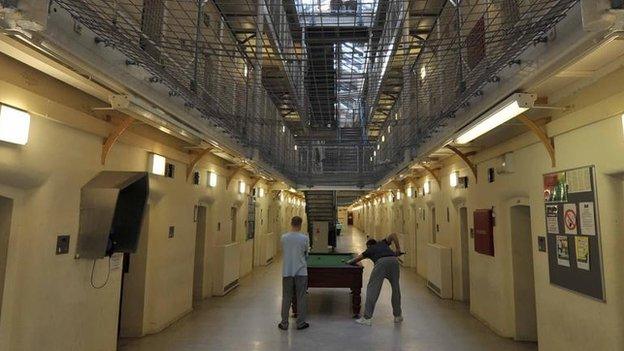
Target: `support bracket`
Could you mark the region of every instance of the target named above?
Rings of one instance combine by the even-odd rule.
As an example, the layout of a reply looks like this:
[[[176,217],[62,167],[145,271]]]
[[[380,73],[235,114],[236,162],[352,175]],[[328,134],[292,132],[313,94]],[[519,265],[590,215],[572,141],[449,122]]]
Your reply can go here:
[[[516,116],[526,127],[530,129],[532,133],[536,135],[540,140],[546,149],[550,157],[551,161],[551,166],[556,168],[556,159],[555,150],[554,146],[553,139],[548,137],[545,131],[541,128],[535,123],[523,114]]]
[[[257,176],[259,177],[253,177],[252,180],[253,181],[250,185],[250,188],[253,192],[253,190],[261,179],[261,177]]]
[[[108,136],[104,141],[102,147],[101,160],[101,164],[105,165],[107,157],[110,151],[114,145],[118,140],[123,133],[133,124],[134,118],[128,116],[124,118],[120,124],[116,125],[114,129],[110,132]]]
[[[227,177],[226,189],[229,189],[230,185],[233,180],[244,168],[244,166],[235,166],[237,167],[233,167],[231,172],[230,173]]]
[[[441,181],[439,177],[432,168],[422,163],[419,165],[424,168],[436,181],[438,185],[438,186],[441,190]]]
[[[451,145],[448,145],[445,147],[452,151],[466,163],[471,170],[475,179],[475,182],[479,181],[478,180],[477,172],[477,168],[475,164],[470,160],[466,154],[461,151],[456,147]]]
[[[186,176],[187,180],[188,180],[193,171],[195,167],[203,157],[207,155],[214,148],[212,147],[207,147],[199,152],[198,154],[192,155],[192,158],[187,168],[186,172]]]

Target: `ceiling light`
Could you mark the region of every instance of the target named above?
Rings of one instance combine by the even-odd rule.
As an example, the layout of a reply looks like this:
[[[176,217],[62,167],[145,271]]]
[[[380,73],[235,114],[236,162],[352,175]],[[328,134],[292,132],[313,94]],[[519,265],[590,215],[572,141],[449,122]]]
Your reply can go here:
[[[284,124],[282,127],[282,133],[285,133],[286,129],[286,127]]]
[[[413,189],[412,187],[408,187],[406,191],[407,198],[408,197],[412,197]]]
[[[373,156],[370,157],[370,162],[374,161],[373,160]]]
[[[244,66],[244,76],[247,77],[248,77],[248,67],[246,63]]]
[[[298,150],[298,146],[296,145],[294,145],[294,150],[297,151]]]
[[[217,183],[218,176],[217,175],[215,172],[209,172],[209,186],[212,187],[216,187]]]
[[[166,158],[160,155],[156,154],[151,154],[150,161],[150,167],[151,173],[158,175],[164,176],[165,174],[166,162]]]
[[[380,144],[377,144],[377,150],[380,150]]]
[[[246,192],[246,183],[243,181],[239,181],[239,194],[240,192],[242,194]]]
[[[377,155],[377,151],[373,151],[373,157],[376,157]]]
[[[382,143],[386,142],[385,141],[385,135],[382,135],[381,140]]]
[[[397,195],[395,196],[397,196],[397,200],[401,200],[401,192],[399,191],[397,191]]]
[[[264,188],[259,188],[259,196],[260,198],[264,197]]]
[[[391,130],[391,126],[389,125],[388,124],[387,129],[387,130],[389,134]]]
[[[30,122],[30,115],[28,112],[5,105],[0,105],[0,140],[15,144],[24,145],[28,142]]]
[[[515,93],[484,114],[477,122],[467,128],[460,136],[455,139],[455,142],[459,144],[465,144],[473,140],[524,112],[533,107],[537,96],[535,94]]]
[[[427,74],[426,69],[425,67],[421,67],[420,74],[421,79],[425,79],[426,75]]]
[[[459,184],[458,183],[459,172],[455,171],[450,174],[450,186],[454,188],[455,187]]]

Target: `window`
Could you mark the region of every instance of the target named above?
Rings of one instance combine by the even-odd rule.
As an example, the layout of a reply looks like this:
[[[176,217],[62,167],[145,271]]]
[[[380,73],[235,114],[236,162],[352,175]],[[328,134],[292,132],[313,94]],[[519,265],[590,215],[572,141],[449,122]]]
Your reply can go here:
[[[144,35],[139,40],[139,46],[154,58],[160,58],[160,53],[158,47],[161,41],[165,7],[165,0],[143,0],[143,3],[141,19],[141,31]]]

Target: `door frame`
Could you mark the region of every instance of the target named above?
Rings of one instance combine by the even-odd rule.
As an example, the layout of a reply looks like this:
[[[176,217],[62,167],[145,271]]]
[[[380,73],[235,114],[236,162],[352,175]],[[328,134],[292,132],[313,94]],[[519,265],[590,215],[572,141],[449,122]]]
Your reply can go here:
[[[513,236],[514,232],[512,226],[512,209],[515,207],[526,207],[529,212],[529,221],[531,221],[531,209],[529,197],[515,197],[507,201],[505,205],[505,211],[508,217],[508,222],[507,226],[510,240],[509,241],[511,268],[512,290],[512,308],[514,329],[514,340],[537,342],[537,324],[535,282],[535,257],[534,252],[535,246],[533,240],[533,236],[532,225],[529,231],[529,244],[531,248],[531,262],[533,274],[532,279],[533,299],[534,297],[533,307],[535,311],[535,332],[534,336],[528,337],[525,335],[519,335],[518,315],[518,311],[527,309],[526,303],[518,307],[517,301],[518,297],[516,293],[518,285],[515,269],[514,243]]]

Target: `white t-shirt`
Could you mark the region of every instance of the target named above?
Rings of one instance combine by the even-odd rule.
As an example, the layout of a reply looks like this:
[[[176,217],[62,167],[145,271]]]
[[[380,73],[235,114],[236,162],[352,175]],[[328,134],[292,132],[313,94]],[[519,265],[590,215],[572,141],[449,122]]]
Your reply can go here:
[[[299,232],[290,232],[282,235],[281,240],[283,252],[283,277],[303,276],[307,276],[307,257],[309,246],[309,239],[306,234]]]

